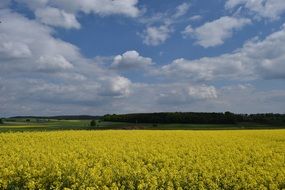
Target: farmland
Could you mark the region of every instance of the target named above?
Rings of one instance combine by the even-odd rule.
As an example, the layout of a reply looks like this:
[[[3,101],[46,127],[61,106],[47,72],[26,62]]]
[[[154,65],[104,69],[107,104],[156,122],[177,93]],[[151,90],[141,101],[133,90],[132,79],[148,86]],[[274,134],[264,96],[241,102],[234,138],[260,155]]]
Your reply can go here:
[[[7,120],[3,123],[5,124],[0,125],[0,132],[17,132],[38,131],[46,131],[65,130],[72,130],[89,129],[90,120],[45,120],[39,121],[35,120],[31,120],[28,122],[24,119],[16,119],[14,120]]]
[[[90,126],[90,120],[56,120],[58,119],[40,120],[32,119],[28,122],[24,119],[15,119],[11,120],[7,119],[4,124],[0,124],[0,132],[16,132],[39,131],[49,131],[72,130],[96,130],[129,129],[156,130],[214,130],[212,129],[222,130],[233,129],[231,130],[248,129],[285,129],[285,124],[279,125],[262,124],[254,123],[248,123],[226,124],[183,124],[179,123],[163,124],[141,123],[112,122],[97,121],[97,126],[92,128]]]
[[[280,189],[285,188],[285,130],[221,130],[217,131],[209,130],[205,131],[179,130],[99,130],[94,131],[86,130],[68,131],[31,132],[14,132],[0,133],[0,189],[62,189],[66,188],[73,189]]]

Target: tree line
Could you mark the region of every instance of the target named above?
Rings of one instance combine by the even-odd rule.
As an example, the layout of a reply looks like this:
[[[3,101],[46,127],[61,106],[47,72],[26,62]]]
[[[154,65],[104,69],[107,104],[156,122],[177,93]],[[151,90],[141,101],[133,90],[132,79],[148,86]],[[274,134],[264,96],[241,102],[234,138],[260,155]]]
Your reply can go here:
[[[159,113],[146,113],[124,114],[118,114],[120,115],[115,114],[109,115],[111,114],[104,115],[101,119],[104,121],[118,122],[141,123],[176,123],[209,124],[233,124],[243,122],[248,122],[266,124],[285,124],[285,114],[276,114],[272,113],[258,114],[235,114],[230,112],[218,113],[214,112],[210,113],[206,112],[163,112]]]

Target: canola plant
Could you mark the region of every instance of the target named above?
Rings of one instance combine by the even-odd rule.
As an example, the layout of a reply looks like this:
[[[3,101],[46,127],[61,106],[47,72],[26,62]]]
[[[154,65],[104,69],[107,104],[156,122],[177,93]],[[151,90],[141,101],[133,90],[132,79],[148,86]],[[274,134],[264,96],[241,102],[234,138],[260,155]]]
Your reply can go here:
[[[285,189],[285,130],[210,131],[111,131],[77,131],[43,132],[5,133],[0,134],[0,189],[106,189],[212,189]]]

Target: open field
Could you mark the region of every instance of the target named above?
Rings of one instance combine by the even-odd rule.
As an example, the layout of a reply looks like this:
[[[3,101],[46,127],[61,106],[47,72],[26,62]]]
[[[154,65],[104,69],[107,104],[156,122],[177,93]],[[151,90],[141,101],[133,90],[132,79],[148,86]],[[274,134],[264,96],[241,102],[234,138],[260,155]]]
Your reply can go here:
[[[1,125],[0,126],[0,132],[14,132],[19,131],[23,132],[28,131],[44,131],[63,130],[72,130],[89,129],[90,125],[89,127],[90,121],[88,120],[55,120],[41,121],[31,120],[30,122],[26,122],[25,119],[16,119],[18,120],[10,121],[5,121],[5,123]]]
[[[0,133],[0,189],[42,189],[61,189],[65,188],[78,189],[212,189],[280,189],[285,188],[285,130],[260,130],[184,131],[152,130],[128,131],[124,130],[90,131],[75,131],[30,132],[22,133]]]
[[[32,118],[29,122],[26,122],[26,119],[17,119],[10,121],[5,121],[5,123],[0,126],[0,132],[10,132],[41,131],[67,130],[84,130],[95,129],[99,130],[114,129],[135,129],[158,130],[208,130],[219,129],[217,130],[226,129],[261,129],[285,129],[285,125],[271,125],[250,123],[228,124],[155,124],[155,125],[147,123],[146,124],[142,123],[135,123],[113,122],[97,122],[99,126],[92,128],[90,126],[90,120],[57,120],[53,119],[47,120],[42,120],[38,121]]]

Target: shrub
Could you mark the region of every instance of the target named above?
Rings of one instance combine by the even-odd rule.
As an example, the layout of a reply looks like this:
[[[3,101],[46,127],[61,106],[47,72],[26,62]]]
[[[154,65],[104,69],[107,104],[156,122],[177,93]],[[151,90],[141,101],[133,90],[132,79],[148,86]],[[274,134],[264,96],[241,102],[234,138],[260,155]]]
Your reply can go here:
[[[96,120],[91,120],[90,125],[92,127],[96,127],[97,123],[96,124]]]

